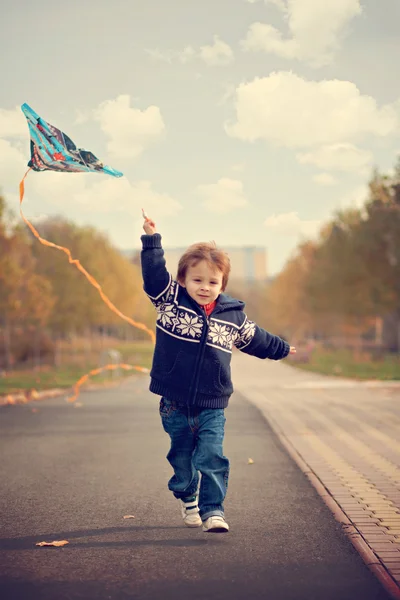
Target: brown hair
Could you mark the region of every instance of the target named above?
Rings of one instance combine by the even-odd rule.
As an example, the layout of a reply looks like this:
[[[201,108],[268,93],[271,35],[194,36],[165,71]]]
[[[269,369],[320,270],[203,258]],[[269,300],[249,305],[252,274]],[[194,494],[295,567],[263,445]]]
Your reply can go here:
[[[205,260],[210,268],[215,270],[216,269],[222,272],[223,276],[222,281],[222,291],[224,291],[227,285],[230,272],[231,269],[230,260],[227,254],[216,246],[215,242],[202,242],[191,245],[179,259],[177,277],[178,282],[184,282],[188,268],[196,265],[200,261]]]

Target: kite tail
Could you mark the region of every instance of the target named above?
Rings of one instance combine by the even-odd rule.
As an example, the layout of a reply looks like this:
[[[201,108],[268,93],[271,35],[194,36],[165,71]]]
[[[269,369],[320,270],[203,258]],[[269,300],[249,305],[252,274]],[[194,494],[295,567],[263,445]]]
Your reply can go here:
[[[127,370],[134,370],[145,373],[149,373],[149,369],[139,366],[134,366],[122,363],[120,364],[110,364],[100,368],[94,369],[90,371],[84,375],[74,384],[73,388],[74,394],[66,399],[71,403],[75,402],[79,394],[80,387],[85,383],[90,376],[96,375],[106,370],[115,370],[120,369]]]
[[[146,332],[155,344],[155,333],[142,323],[135,321],[121,312],[110,300],[103,291],[100,285],[92,275],[83,267],[78,259],[73,259],[70,250],[67,248],[53,243],[43,239],[35,228],[24,215],[22,211],[22,203],[24,196],[24,181],[26,177],[31,169],[28,169],[20,183],[19,189],[20,191],[20,213],[23,220],[40,243],[46,246],[58,249],[65,253],[68,257],[69,263],[74,265],[87,279],[92,286],[97,289],[100,296],[106,305],[118,316],[133,326]]]

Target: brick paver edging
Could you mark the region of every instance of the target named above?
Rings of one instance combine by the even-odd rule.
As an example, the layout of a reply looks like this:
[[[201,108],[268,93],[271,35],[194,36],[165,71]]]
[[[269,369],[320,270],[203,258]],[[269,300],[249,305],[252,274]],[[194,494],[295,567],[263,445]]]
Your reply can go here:
[[[307,477],[325,503],[330,509],[338,521],[342,524],[343,530],[370,570],[378,579],[386,590],[394,600],[400,600],[400,588],[397,583],[392,577],[378,557],[363,537],[355,525],[346,515],[317,475],[305,461],[274,420],[269,414],[268,420],[273,430],[288,453]]]

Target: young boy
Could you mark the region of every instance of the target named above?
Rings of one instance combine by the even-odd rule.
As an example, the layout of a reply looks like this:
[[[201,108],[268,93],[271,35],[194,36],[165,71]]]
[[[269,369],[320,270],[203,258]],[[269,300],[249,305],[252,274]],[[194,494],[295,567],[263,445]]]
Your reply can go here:
[[[240,350],[260,358],[281,359],[296,351],[279,337],[267,332],[248,319],[243,311],[245,304],[223,293],[228,283],[230,264],[228,256],[212,243],[198,243],[188,248],[179,261],[176,282],[167,271],[160,234],[156,233],[155,223],[145,215],[144,229],[146,234],[141,237],[143,246],[141,257],[144,289],[157,311],[156,343],[151,373],[150,391],[161,396],[160,411],[163,427],[170,437],[171,445],[167,458],[175,472],[167,486],[180,501],[183,520],[188,527],[202,526],[204,532],[226,532],[230,529],[224,517],[224,503],[229,475],[229,460],[223,455],[223,445],[225,420],[224,412],[233,391],[230,368],[233,344]],[[199,493],[199,471],[201,475]]]

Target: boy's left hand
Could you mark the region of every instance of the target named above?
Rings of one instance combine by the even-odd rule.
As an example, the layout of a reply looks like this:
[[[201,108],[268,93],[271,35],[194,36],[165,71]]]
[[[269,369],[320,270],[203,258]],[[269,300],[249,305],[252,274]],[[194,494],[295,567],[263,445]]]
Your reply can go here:
[[[290,354],[295,354],[297,352],[295,347],[291,346],[290,349]]]

